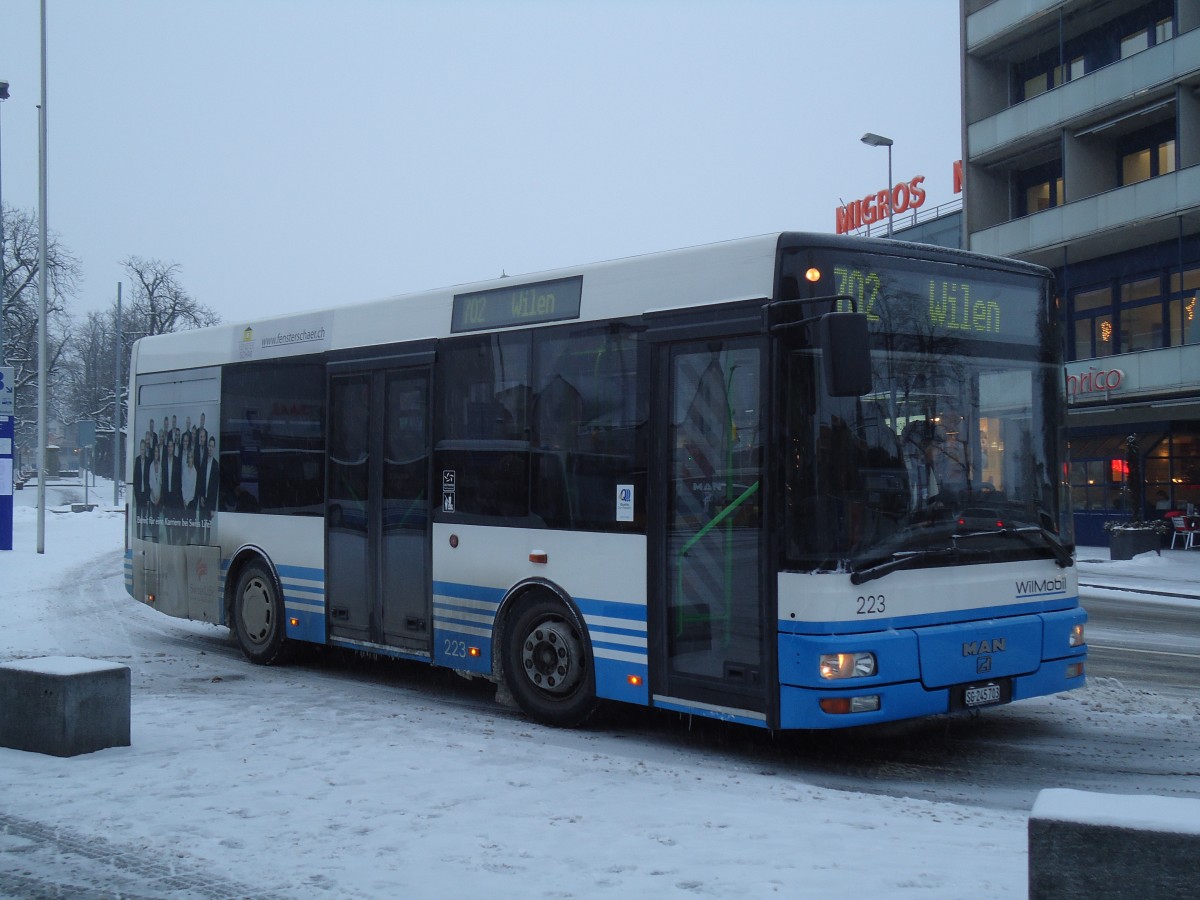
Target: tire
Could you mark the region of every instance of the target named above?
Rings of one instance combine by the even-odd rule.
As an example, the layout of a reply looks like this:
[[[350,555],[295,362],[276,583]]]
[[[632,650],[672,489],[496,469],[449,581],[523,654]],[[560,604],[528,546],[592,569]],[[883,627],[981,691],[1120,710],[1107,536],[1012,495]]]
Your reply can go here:
[[[238,579],[233,606],[233,630],[240,648],[249,660],[257,664],[268,665],[287,661],[294,646],[286,637],[283,605],[281,593],[270,570],[261,562],[254,562],[243,568]]]
[[[573,613],[561,600],[543,594],[522,604],[507,628],[504,643],[504,676],[510,693],[525,713],[537,721],[556,727],[578,727],[589,718],[597,706],[594,671],[590,652]]]

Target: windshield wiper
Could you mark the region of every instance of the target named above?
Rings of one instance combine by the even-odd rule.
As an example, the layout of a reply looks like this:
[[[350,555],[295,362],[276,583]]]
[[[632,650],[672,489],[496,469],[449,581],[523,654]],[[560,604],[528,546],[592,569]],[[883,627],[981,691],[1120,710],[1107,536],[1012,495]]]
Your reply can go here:
[[[900,551],[893,553],[889,559],[875,565],[852,572],[850,578],[852,584],[858,585],[884,576],[894,571],[915,567],[920,563],[933,560],[958,559],[969,557],[977,558],[991,555],[991,551],[975,550],[964,550],[954,546],[945,548],[909,551]]]
[[[1039,548],[1043,546],[1049,549],[1053,555],[1058,566],[1062,568],[1073,566],[1074,561],[1070,551],[1060,542],[1055,534],[1042,526],[1033,525],[1014,528],[1008,528],[953,534],[953,540],[966,538],[988,536],[1001,536],[1012,535],[1017,537],[1030,548]],[[1043,539],[1043,544],[1036,543],[1030,536],[1038,533]]]

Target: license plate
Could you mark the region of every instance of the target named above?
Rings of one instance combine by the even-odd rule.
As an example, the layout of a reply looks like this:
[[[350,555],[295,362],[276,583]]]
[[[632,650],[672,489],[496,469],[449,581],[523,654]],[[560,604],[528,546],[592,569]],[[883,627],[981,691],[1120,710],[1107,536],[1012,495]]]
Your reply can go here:
[[[967,688],[964,693],[964,702],[966,707],[974,707],[992,704],[1000,703],[1002,698],[1000,684],[989,684],[987,685]]]

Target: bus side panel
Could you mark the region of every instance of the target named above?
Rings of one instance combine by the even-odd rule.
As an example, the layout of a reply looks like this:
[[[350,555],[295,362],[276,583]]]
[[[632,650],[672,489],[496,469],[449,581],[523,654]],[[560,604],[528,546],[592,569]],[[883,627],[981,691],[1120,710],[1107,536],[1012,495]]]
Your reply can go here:
[[[326,611],[324,549],[324,519],[316,516],[269,515],[220,511],[218,515],[221,552],[221,573],[218,597],[224,595],[233,555],[243,548],[252,546],[265,555],[276,568],[282,585],[287,638],[315,643],[326,643]]]
[[[501,650],[493,630],[501,603],[516,585],[533,580],[546,581],[567,594],[583,614],[594,655],[597,696],[647,705],[646,545],[644,536],[435,523],[433,534],[434,661],[439,665],[486,674],[493,672],[493,655]],[[545,554],[546,563],[530,561],[531,554]]]

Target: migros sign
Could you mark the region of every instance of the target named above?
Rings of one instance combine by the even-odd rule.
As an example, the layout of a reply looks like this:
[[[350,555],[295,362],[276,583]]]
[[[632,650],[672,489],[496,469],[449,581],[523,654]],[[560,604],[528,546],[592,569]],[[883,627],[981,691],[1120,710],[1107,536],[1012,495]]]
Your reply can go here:
[[[927,192],[920,186],[925,180],[925,176],[918,175],[909,181],[897,184],[889,191],[882,191],[859,200],[852,201],[836,210],[836,234],[843,234],[869,224],[886,220],[889,213],[889,203],[895,214],[918,208],[925,202]]]
[[[923,186],[926,176],[918,175],[908,181],[895,184],[890,191],[884,190],[846,204],[836,209],[836,234],[843,234],[874,223],[887,220],[890,211],[895,214],[917,209],[925,203],[927,195]],[[953,165],[953,184],[955,193],[962,193],[962,165],[960,160]]]

